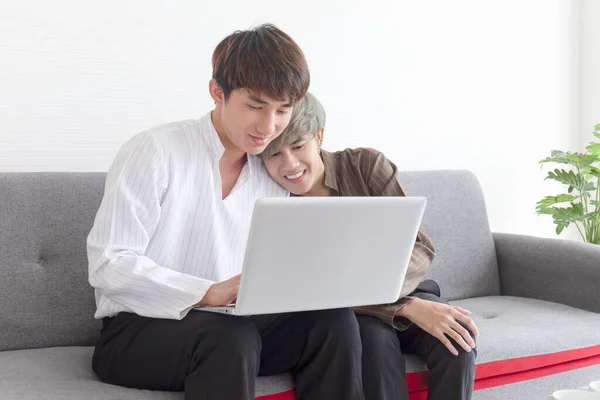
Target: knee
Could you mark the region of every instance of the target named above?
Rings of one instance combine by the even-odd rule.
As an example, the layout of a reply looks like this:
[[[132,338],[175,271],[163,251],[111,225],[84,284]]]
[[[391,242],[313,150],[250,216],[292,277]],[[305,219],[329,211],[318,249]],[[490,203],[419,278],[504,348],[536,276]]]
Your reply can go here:
[[[358,322],[354,313],[351,309],[345,308],[341,309],[325,310],[320,313],[320,323],[329,331],[336,333],[345,332],[349,332],[356,335],[359,335],[359,327]]]
[[[324,310],[313,313],[311,317],[312,323],[315,329],[323,335],[334,340],[338,345],[355,347],[360,348],[360,332],[358,323],[354,313],[351,309],[343,308],[345,309]]]
[[[206,343],[210,343],[215,355],[235,358],[254,359],[258,359],[261,349],[261,340],[259,332],[253,323],[248,318],[228,317],[224,317],[223,320],[207,333],[201,334],[197,339],[197,347],[206,351]]]
[[[399,350],[399,341],[394,328],[377,318],[369,316],[359,315],[357,317],[363,349],[378,352],[384,351],[387,352],[392,348]]]
[[[400,347],[400,343],[395,330],[392,326],[374,317],[358,315],[357,319],[359,324],[362,347],[363,370],[366,368],[373,371],[363,371],[364,376],[371,376],[371,373],[382,374],[384,370],[389,370],[389,368],[397,372],[405,373],[405,360]]]
[[[455,362],[457,366],[471,367],[475,365],[476,361],[477,353],[476,339],[472,333],[467,326],[462,323],[459,324],[467,330],[475,344],[474,348],[467,352],[455,343],[454,344],[457,349],[459,353],[458,356],[455,356],[456,359]]]
[[[440,350],[442,354],[444,354],[442,363],[448,368],[464,371],[469,371],[473,369],[476,363],[477,351],[477,347],[473,348],[469,351],[466,351],[453,340],[451,340],[452,345],[457,349],[458,355],[452,354],[442,343],[438,341],[439,342],[438,346],[444,347]]]
[[[458,353],[457,357],[451,354],[449,362],[452,366],[458,368],[462,370],[469,370],[475,366],[477,353],[477,348],[474,348],[467,352],[459,346],[454,345],[457,349]]]

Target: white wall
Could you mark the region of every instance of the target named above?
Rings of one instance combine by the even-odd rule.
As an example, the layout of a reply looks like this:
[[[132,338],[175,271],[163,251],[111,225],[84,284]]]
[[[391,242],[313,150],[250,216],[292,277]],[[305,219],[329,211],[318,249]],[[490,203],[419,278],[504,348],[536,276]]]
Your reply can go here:
[[[216,2],[139,0],[92,2],[26,0],[0,3],[0,171],[106,171],[117,149],[126,139],[145,128],[168,121],[198,117],[211,108],[206,86],[211,74],[210,56],[217,42],[232,31],[271,21],[289,33],[304,48],[312,73],[312,89],[329,111],[325,146],[330,149],[368,145],[382,150],[404,170],[469,168],[477,174],[484,188],[492,230],[553,237],[554,226],[549,219],[534,215],[535,201],[554,190],[537,164],[553,148],[576,149],[582,140],[571,132],[578,119],[574,48],[573,5],[569,0],[435,1],[320,1],[286,2],[265,0]]]
[[[592,140],[597,140],[592,133],[594,126],[600,122],[600,24],[599,20],[600,14],[600,1],[596,0],[581,0],[579,13],[580,41],[579,63],[581,80],[580,81],[580,91],[581,113],[580,115],[582,140],[581,147],[584,148]]]

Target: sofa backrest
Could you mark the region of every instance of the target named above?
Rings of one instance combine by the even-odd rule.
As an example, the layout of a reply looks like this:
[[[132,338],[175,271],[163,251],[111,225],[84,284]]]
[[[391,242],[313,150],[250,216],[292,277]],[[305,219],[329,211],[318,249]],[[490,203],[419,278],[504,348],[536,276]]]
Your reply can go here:
[[[95,310],[94,292],[87,279],[86,239],[101,201],[105,177],[105,173],[1,173],[0,178],[0,350],[62,346],[93,345],[99,333],[99,323],[93,317]]]
[[[86,239],[103,195],[105,173],[0,173],[0,350],[62,346],[94,345],[101,325],[93,317],[95,310],[94,293],[88,282],[87,270]],[[422,229],[433,239],[437,255],[428,275],[440,283],[443,297],[453,299],[500,294],[494,245],[488,224],[482,192],[475,176],[467,171],[400,172],[400,181],[409,195],[423,195],[429,198]]]
[[[430,236],[436,250],[436,256],[426,277],[436,280],[441,287],[442,297],[451,300],[500,294],[500,287],[495,247],[489,225],[483,194],[478,180],[470,171],[433,171],[399,172],[399,179],[408,196],[426,196],[428,201],[422,225],[424,232]]]

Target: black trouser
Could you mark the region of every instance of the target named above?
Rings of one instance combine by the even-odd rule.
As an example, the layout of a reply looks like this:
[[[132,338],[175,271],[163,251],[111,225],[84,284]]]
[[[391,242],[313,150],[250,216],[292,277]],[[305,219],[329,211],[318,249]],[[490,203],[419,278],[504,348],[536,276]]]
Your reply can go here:
[[[295,379],[297,399],[323,399],[364,400],[361,373],[361,343],[358,324],[353,311],[346,309],[321,311],[259,316],[247,318],[192,310],[182,321],[147,318],[128,313],[120,313],[116,317],[103,321],[103,329],[95,350],[92,364],[93,369],[104,382],[133,388],[157,390],[185,391],[185,400],[246,400],[255,399],[255,377],[291,372]]]
[[[366,400],[408,400],[408,394],[404,353],[411,353],[419,355],[424,359],[429,370],[428,381],[428,400],[470,400],[472,396],[475,368],[476,348],[466,353],[453,339],[449,339],[460,354],[455,356],[436,338],[414,325],[403,332],[399,332],[389,325],[374,317],[358,315],[357,318],[359,322],[363,348],[363,381]],[[417,296],[428,300],[442,302],[437,296],[430,294],[423,294]]]

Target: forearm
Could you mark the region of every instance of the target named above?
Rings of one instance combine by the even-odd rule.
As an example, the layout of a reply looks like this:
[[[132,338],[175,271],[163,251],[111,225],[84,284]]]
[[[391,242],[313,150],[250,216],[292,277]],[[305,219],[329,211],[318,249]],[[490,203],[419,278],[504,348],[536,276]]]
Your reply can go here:
[[[214,282],[159,266],[148,257],[138,255],[131,251],[124,250],[116,251],[105,245],[101,246],[89,240],[88,245],[89,275],[89,283],[102,295],[134,312],[139,315],[156,318],[175,319],[180,319],[190,310],[192,306],[200,302],[210,287]]]

